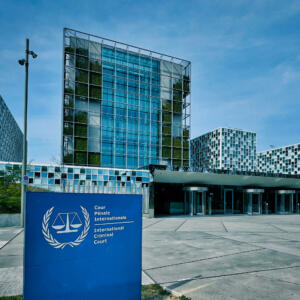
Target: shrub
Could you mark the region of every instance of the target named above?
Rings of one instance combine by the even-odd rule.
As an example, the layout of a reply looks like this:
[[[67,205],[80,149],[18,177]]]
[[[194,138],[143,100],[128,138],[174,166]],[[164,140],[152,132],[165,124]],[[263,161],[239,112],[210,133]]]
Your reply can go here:
[[[21,168],[17,169],[10,169],[6,171],[8,172],[1,177],[0,178],[0,209],[1,213],[18,213],[20,212],[20,208],[21,186],[19,182],[20,182],[21,174]]]

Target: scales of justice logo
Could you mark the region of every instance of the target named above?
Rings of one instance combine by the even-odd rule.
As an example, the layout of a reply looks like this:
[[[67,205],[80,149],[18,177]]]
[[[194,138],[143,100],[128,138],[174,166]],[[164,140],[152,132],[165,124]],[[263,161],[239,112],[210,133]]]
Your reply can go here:
[[[83,206],[80,206],[82,214],[84,218],[84,225],[77,212],[58,212],[52,224],[50,223],[50,219],[54,209],[54,205],[44,213],[42,224],[42,233],[46,241],[54,248],[63,249],[67,246],[73,247],[77,246],[81,244],[88,234],[90,227],[90,220],[88,212]],[[51,233],[50,229],[54,230],[58,236],[59,235],[63,236],[79,232],[82,228],[81,232],[75,240],[66,242],[59,242]],[[49,223],[51,224],[51,225],[49,229]]]

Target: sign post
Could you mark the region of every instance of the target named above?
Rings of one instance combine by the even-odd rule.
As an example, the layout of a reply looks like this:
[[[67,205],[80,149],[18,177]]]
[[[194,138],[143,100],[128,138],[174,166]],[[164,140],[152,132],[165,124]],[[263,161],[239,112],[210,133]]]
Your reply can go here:
[[[142,195],[93,194],[65,193],[35,193],[27,192],[25,244],[24,269],[24,300],[46,299],[123,299],[133,300],[141,298],[141,268],[142,226]]]

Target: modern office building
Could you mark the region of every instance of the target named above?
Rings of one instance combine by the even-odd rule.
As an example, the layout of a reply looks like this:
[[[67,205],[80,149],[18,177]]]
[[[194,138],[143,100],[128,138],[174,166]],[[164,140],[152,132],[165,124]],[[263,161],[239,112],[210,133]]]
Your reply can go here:
[[[260,152],[257,153],[257,169],[259,172],[279,174],[289,174],[293,175],[300,174],[300,143],[292,145],[285,146]]]
[[[23,134],[13,116],[4,101],[0,95],[0,155],[0,161],[7,161],[22,162],[22,150]]]
[[[64,164],[75,165],[133,169],[146,167],[150,164],[159,164],[163,163],[177,167],[189,166],[190,106],[190,81],[191,63],[185,60],[88,34],[69,29],[64,29],[64,81],[63,106],[62,160]]]
[[[201,172],[217,170],[248,171],[256,171],[256,133],[242,130],[221,127],[191,140],[191,166],[193,170]]]
[[[234,214],[245,214],[300,213],[300,175],[265,176],[221,174],[195,172],[173,171],[154,168],[149,170],[138,170],[103,168],[97,167],[70,166],[39,164],[30,164],[27,168],[27,174],[29,178],[29,186],[36,187],[55,192],[134,194],[140,194],[143,198],[143,212],[148,213],[152,209],[156,216],[180,214],[187,215]],[[0,162],[0,177],[13,172],[20,173],[22,163]]]
[[[62,136],[62,165],[32,164],[28,165],[27,170],[29,185],[56,192],[103,193],[130,193],[143,195],[143,213],[153,212],[155,216],[179,214],[193,215],[220,214],[243,214],[300,213],[300,173],[273,174],[261,169],[257,172],[256,147],[256,134],[248,131],[221,127],[192,140],[189,148],[190,126],[190,62],[144,49],[64,28],[64,45],[63,52],[64,62]],[[21,165],[12,159],[0,162],[0,177],[11,172],[20,173]],[[294,167],[299,158],[299,146],[283,151],[287,153],[283,163]],[[191,151],[191,164],[193,171],[189,169],[189,151]],[[270,159],[270,163],[274,164],[274,159]]]

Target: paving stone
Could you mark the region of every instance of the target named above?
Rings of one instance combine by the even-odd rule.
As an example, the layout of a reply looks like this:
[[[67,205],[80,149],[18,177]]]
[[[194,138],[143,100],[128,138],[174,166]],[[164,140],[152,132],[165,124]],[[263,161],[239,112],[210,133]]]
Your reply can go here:
[[[239,299],[273,299],[299,299],[300,291],[300,215],[279,215],[257,216],[238,215],[238,216],[173,217],[165,218],[143,219],[143,264],[142,281],[144,285],[159,281],[164,286],[180,294],[184,294],[194,299]],[[18,235],[20,228],[0,228],[0,235],[6,240],[0,240],[0,296],[21,294],[22,290],[22,276],[23,234]]]

